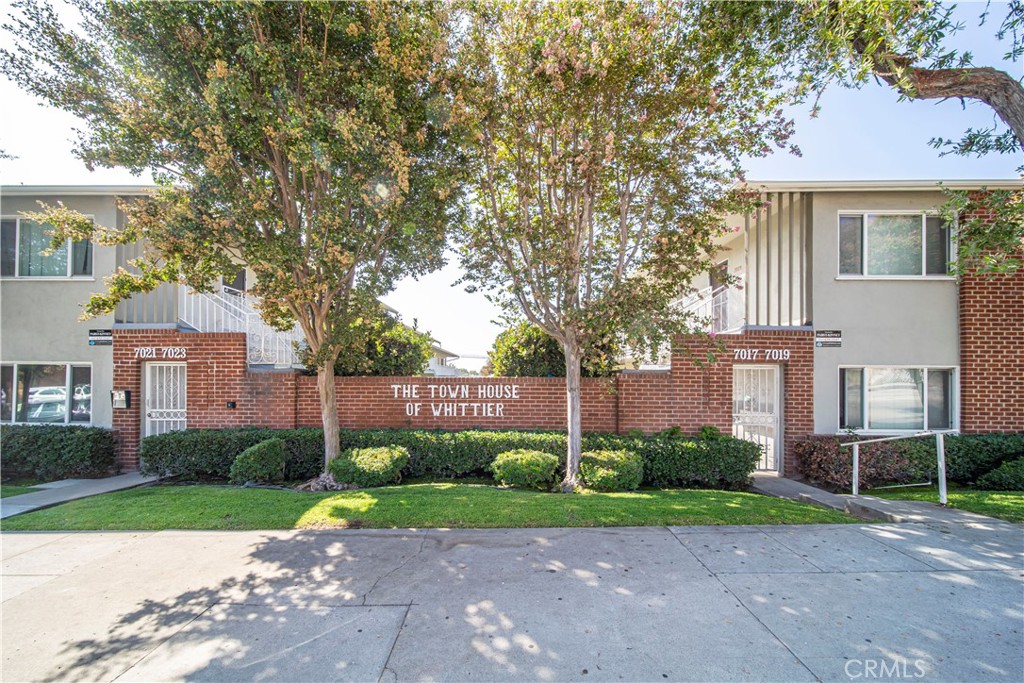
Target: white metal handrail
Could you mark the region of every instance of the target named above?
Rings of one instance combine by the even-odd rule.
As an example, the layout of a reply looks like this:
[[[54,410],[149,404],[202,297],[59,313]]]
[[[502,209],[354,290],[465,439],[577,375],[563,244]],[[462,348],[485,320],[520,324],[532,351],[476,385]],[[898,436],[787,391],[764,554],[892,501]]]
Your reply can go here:
[[[297,326],[287,331],[277,330],[263,321],[257,306],[259,300],[244,292],[222,285],[217,292],[187,292],[185,287],[179,287],[179,319],[185,324],[201,332],[244,332],[247,339],[247,357],[249,364],[264,364],[282,366],[300,365],[295,347],[305,339]]]
[[[947,494],[946,471],[944,444],[944,432],[932,432],[927,431],[909,435],[905,435],[864,440],[852,442],[840,443],[840,448],[852,447],[852,495],[859,496],[859,460],[860,446],[873,443],[934,436],[936,441],[938,482],[939,486],[939,502],[943,505],[947,505]]]
[[[738,329],[744,325],[744,301],[739,289],[721,286],[716,288],[706,287],[693,294],[685,299],[681,299],[677,303],[684,312],[691,313],[694,317],[708,321],[707,331],[715,334]]]

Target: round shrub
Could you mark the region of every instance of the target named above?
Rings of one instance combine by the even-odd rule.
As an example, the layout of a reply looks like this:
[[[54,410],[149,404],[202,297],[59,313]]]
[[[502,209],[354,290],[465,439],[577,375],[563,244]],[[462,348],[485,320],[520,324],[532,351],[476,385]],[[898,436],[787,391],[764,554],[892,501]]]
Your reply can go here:
[[[1005,462],[999,467],[979,478],[977,485],[980,489],[1015,491],[1024,491],[1024,457],[1016,460]]]
[[[337,483],[350,484],[361,487],[371,487],[399,483],[401,479],[401,472],[409,460],[409,451],[403,446],[390,445],[372,448],[354,448],[346,451],[329,464],[329,470]]]
[[[494,474],[495,480],[504,485],[520,488],[532,488],[544,490],[550,489],[555,483],[557,470],[560,460],[557,456],[536,450],[518,449],[498,454],[491,465],[491,470]]]
[[[643,478],[643,459],[635,453],[628,451],[601,450],[582,453],[580,470],[585,487],[598,491],[634,490],[638,488]]]
[[[278,438],[271,438],[247,448],[236,457],[231,467],[229,476],[232,483],[243,484],[247,482],[264,483],[269,483],[283,480],[286,460],[286,453],[285,442]]]

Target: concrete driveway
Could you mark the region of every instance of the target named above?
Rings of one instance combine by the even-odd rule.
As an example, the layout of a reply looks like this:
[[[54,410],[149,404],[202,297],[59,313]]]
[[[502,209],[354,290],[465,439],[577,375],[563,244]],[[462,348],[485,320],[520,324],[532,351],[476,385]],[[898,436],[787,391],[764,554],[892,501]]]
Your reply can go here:
[[[995,523],[938,529],[914,524],[842,526],[500,530],[88,533],[3,533],[2,680],[161,680],[361,681],[455,680],[698,681],[1024,681],[1024,533],[1021,526]]]

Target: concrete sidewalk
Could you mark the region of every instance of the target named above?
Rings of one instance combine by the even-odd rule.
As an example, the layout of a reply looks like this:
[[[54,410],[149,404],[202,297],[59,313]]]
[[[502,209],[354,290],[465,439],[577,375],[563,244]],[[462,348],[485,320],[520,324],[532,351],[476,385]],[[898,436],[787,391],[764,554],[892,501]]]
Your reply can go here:
[[[587,681],[848,681],[886,676],[932,681],[1024,681],[1024,532],[1019,525],[960,525],[949,533],[914,523],[755,527],[383,531],[3,533],[2,680],[64,680],[487,681],[496,680]]]
[[[147,477],[136,471],[124,474],[98,479],[66,479],[35,486],[43,490],[0,499],[0,519],[17,515],[73,500],[135,487],[157,481],[159,477]]]
[[[898,523],[911,522],[940,527],[952,525],[981,525],[985,526],[1010,524],[997,519],[971,512],[927,502],[884,499],[868,495],[837,494],[794,480],[767,473],[755,473],[751,489],[758,493],[813,504],[838,510],[866,520],[879,520]]]

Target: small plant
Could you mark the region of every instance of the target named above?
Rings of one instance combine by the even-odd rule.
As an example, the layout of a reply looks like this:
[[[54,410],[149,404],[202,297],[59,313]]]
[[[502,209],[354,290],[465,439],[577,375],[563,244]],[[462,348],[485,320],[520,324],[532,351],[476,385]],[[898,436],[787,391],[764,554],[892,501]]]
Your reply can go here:
[[[285,442],[278,438],[272,438],[259,443],[246,449],[235,458],[230,470],[230,479],[232,483],[241,484],[250,482],[257,483],[269,483],[283,481],[286,458]]]
[[[703,425],[699,431],[699,438],[703,440],[709,440],[722,439],[723,435],[721,431],[718,427],[710,425]]]
[[[550,490],[555,483],[557,471],[560,460],[556,455],[535,450],[520,449],[500,453],[490,467],[496,480],[503,485],[521,488],[532,488],[544,490]]]
[[[1016,460],[1006,462],[978,479],[977,486],[982,489],[991,490],[1024,491],[1024,457]]]
[[[585,452],[582,456],[580,469],[585,486],[596,491],[636,490],[643,479],[643,459],[638,455],[629,451],[602,450]]]
[[[402,446],[390,445],[376,448],[354,448],[344,452],[329,465],[329,472],[338,484],[353,484],[360,487],[371,487],[400,483],[402,470],[409,461],[409,451]]]

